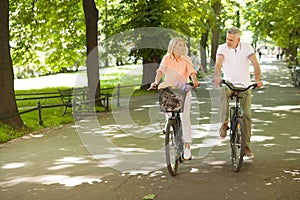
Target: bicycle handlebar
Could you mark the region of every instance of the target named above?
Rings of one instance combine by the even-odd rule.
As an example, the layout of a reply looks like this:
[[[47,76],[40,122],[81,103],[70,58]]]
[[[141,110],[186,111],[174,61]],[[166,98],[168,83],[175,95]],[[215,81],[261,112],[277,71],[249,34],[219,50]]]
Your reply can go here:
[[[239,92],[243,92],[249,90],[247,89],[253,88],[253,89],[257,87],[257,83],[252,84],[250,85],[246,88],[237,88],[234,86],[233,85],[233,84],[225,80],[223,80],[219,83],[222,84],[224,84],[228,86],[231,90]]]
[[[158,89],[158,85],[156,84],[154,85],[150,85],[150,87],[146,90],[150,91],[148,90],[157,90]]]
[[[149,90],[157,90],[158,89],[158,85],[154,84],[156,85],[151,85],[150,88],[146,89]],[[185,83],[193,87],[195,85],[191,82],[187,83]],[[199,84],[200,86],[200,83]]]

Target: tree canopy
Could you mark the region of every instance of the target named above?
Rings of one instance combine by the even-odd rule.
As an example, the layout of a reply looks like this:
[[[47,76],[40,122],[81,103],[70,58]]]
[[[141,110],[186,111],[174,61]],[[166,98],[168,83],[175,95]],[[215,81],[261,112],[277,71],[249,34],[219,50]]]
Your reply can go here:
[[[10,0],[10,32],[11,38],[10,42],[12,50],[12,54],[15,71],[19,72],[17,75],[21,77],[27,74],[22,74],[23,71],[30,73],[37,72],[41,74],[45,74],[58,72],[65,68],[76,67],[84,62],[82,58],[86,51],[85,46],[85,26],[84,15],[81,0],[70,1],[48,0],[43,1],[29,0],[23,0],[19,1],[15,0]]]
[[[300,17],[300,4],[298,0],[250,0],[247,4],[247,11],[246,16],[248,20],[249,25],[249,29],[253,31],[256,37],[254,38],[257,40],[261,40],[265,38],[271,38],[275,43],[278,46],[286,48],[289,54],[291,54],[294,58],[297,54],[297,49],[300,44],[300,23],[299,25]]]
[[[181,0],[152,0],[120,0],[116,1],[104,0],[95,0],[96,4],[99,10],[99,41],[121,32],[143,27],[161,27],[171,29],[191,38],[196,38],[194,42],[199,43],[202,34],[215,30],[219,31],[225,29],[230,25],[239,26],[254,32],[254,43],[267,37],[272,39],[276,45],[288,48],[295,57],[296,50],[299,45],[299,4],[297,0],[250,0],[238,2],[226,0],[199,1]],[[10,30],[13,65],[17,76],[22,78],[26,74],[34,73],[41,74],[54,73],[69,69],[76,70],[80,65],[84,65],[85,51],[85,25],[83,9],[80,0],[71,1],[49,0],[42,1],[30,0],[10,0]],[[216,13],[215,4],[220,3],[220,13]],[[213,38],[209,37],[208,42],[212,43]],[[137,58],[143,55],[143,51],[141,55],[135,54]]]

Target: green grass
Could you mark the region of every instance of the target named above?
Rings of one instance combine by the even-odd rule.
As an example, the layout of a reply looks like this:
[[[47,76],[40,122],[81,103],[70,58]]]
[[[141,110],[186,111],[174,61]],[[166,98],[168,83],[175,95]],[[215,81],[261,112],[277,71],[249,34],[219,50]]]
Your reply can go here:
[[[39,115],[38,110],[22,114],[21,113],[21,117],[25,125],[23,129],[17,131],[6,125],[0,122],[0,143],[4,143],[8,141],[13,139],[18,138],[31,132],[40,130],[46,127],[54,127],[65,124],[73,122],[73,118],[71,114],[69,114],[62,116],[65,107],[55,107],[53,108],[46,108],[42,109],[42,116],[43,124],[41,127],[39,124]],[[25,111],[37,107],[39,100],[42,105],[54,105],[61,104],[60,96],[56,98],[39,99],[29,100],[17,100],[17,104],[19,112]],[[57,92],[59,88],[44,88],[46,89],[34,90],[22,90],[16,91],[16,98],[19,99],[37,97],[50,96],[48,95],[27,95],[29,94],[33,94]],[[58,96],[58,92],[57,94],[50,94],[53,96]],[[18,95],[23,94],[25,95]]]
[[[21,137],[27,134],[32,132],[41,130],[47,127],[55,127],[66,124],[74,122],[73,115],[70,113],[63,115],[65,107],[61,106],[63,107],[45,108],[42,109],[42,116],[43,124],[41,127],[39,124],[39,114],[37,110],[23,114],[21,116],[25,126],[22,130],[17,131],[8,126],[4,124],[0,123],[0,143],[4,143],[10,140]],[[102,94],[103,93],[115,94],[117,90],[117,84],[120,83],[121,87],[121,97],[132,96],[145,95],[154,92],[152,91],[145,91],[139,90],[139,86],[122,88],[122,86],[138,84],[142,83],[141,82],[141,75],[127,75],[125,70],[124,74],[120,73],[120,71],[116,71],[115,73],[107,75],[105,77],[101,82],[101,88],[111,88],[106,90],[101,90]],[[32,108],[37,107],[39,101],[42,106],[49,105],[54,105],[61,104],[60,96],[56,98],[52,98],[28,100],[17,100],[17,105],[20,112],[25,111]],[[32,97],[38,97],[49,96],[49,95],[35,95],[42,93],[55,93],[50,95],[50,96],[59,96],[58,89],[65,89],[67,88],[46,88],[42,89],[20,90],[15,91],[17,99]],[[105,108],[96,108],[96,111],[103,111]],[[116,76],[121,78],[116,81]]]

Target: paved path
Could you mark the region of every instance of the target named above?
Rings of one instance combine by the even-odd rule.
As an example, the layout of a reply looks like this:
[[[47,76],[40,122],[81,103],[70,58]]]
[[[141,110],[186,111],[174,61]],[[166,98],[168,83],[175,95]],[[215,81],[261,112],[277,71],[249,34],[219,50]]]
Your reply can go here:
[[[198,109],[192,111],[194,137],[192,154],[195,159],[182,163],[179,176],[173,177],[169,176],[164,166],[163,147],[163,136],[160,132],[160,123],[163,116],[154,113],[158,111],[156,106],[157,96],[153,95],[135,98],[133,97],[119,109],[115,109],[113,113],[102,113],[93,118],[88,118],[76,123],[31,134],[18,140],[0,146],[0,199],[50,199],[95,199],[108,200],[115,199],[140,200],[144,198],[165,200],[200,199],[279,199],[295,200],[299,199],[300,193],[300,132],[299,116],[300,110],[300,96],[299,89],[292,87],[288,78],[288,70],[284,63],[269,58],[262,62],[263,75],[266,85],[263,90],[253,91],[253,128],[252,147],[256,158],[246,161],[240,173],[233,173],[230,163],[228,139],[220,139],[210,126],[214,111],[211,111],[211,96],[204,83],[197,93]]]

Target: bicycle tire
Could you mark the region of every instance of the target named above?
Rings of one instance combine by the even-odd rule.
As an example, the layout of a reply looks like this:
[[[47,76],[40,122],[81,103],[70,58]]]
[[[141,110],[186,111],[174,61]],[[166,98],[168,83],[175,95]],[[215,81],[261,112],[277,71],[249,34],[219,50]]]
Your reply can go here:
[[[168,171],[171,176],[176,176],[178,172],[178,168],[179,162],[182,162],[182,154],[181,156],[182,149],[181,145],[184,145],[180,141],[180,128],[177,123],[177,119],[172,119],[174,120],[169,120],[169,121],[166,128],[165,141],[165,154],[167,166]]]
[[[242,118],[237,118],[234,124],[231,135],[230,134],[231,153],[232,167],[233,171],[238,172],[240,171],[243,164],[243,157],[245,152],[246,140],[246,136],[244,128],[244,124]]]

